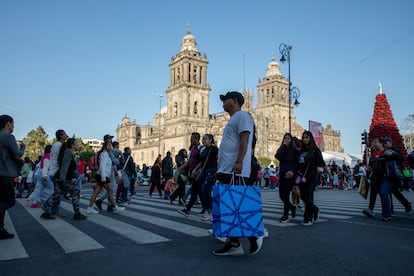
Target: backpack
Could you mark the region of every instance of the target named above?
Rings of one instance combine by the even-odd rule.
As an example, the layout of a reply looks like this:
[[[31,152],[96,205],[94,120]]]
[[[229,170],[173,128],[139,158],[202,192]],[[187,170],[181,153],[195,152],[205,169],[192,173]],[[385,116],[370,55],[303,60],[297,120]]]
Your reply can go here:
[[[88,164],[89,162],[89,167],[90,169],[95,171],[99,169],[99,154],[97,153],[90,157]]]
[[[249,181],[251,184],[255,183],[258,178],[259,171],[261,170],[261,166],[254,154],[253,154],[251,158],[251,172],[249,177]],[[253,131],[252,144],[252,148],[254,151],[257,142],[256,129],[255,123],[250,113],[248,114],[251,116],[253,123]]]
[[[251,171],[249,179],[249,181],[251,184],[255,183],[258,178],[259,171],[261,170],[261,167],[259,162],[255,156],[253,155],[252,154],[251,163]]]

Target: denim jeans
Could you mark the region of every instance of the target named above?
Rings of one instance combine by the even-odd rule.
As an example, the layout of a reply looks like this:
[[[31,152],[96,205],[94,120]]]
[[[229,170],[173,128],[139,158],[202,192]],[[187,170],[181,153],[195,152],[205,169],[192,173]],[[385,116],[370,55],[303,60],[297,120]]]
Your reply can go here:
[[[215,168],[211,169],[205,169],[204,173],[205,177],[204,181],[201,186],[201,193],[202,199],[203,209],[208,210],[212,210],[212,186],[214,185],[215,181],[215,175],[217,170],[218,169]]]
[[[76,180],[76,185],[78,186],[80,194],[82,191],[82,187],[84,176],[84,174],[79,174]]]
[[[42,202],[42,207],[46,212],[50,212],[53,215],[58,214],[59,210],[59,206],[62,198],[57,198],[55,199],[57,203],[52,205],[52,203],[51,201],[54,194],[57,193],[57,182],[54,176],[50,175],[48,175],[48,178],[53,184],[54,189],[53,192],[49,197],[43,204]]]
[[[40,202],[41,197],[47,198],[47,199],[51,197],[53,195],[54,191],[54,185],[49,175],[46,180],[47,181],[43,181],[42,176],[38,174],[38,179],[37,184],[33,193],[31,203],[35,204]],[[48,189],[48,193],[44,193],[46,189]]]
[[[393,184],[392,180],[388,178],[384,178],[380,184],[378,192],[380,196],[382,208],[382,215],[385,219],[386,218],[391,216],[391,198],[390,198],[393,185]]]

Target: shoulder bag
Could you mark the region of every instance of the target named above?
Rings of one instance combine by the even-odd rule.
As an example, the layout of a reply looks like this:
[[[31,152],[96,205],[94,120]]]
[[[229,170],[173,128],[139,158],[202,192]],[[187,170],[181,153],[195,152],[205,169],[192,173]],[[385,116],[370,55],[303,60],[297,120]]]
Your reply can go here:
[[[195,179],[196,184],[197,183],[201,182],[204,178],[204,170],[207,163],[209,159],[210,154],[212,150],[211,147],[213,146],[210,146],[210,147],[207,158],[206,159],[201,169],[199,170]]]

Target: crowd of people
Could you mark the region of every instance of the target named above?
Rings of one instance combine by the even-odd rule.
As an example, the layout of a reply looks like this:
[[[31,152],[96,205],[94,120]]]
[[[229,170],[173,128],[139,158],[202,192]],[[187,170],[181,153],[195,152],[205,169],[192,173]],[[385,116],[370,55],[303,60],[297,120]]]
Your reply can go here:
[[[130,199],[128,192],[133,195],[136,181],[141,182],[142,175],[149,178],[149,196],[152,197],[155,189],[159,196],[169,200],[172,205],[176,199],[183,208],[176,210],[185,217],[190,216],[193,206],[197,203],[201,203],[201,220],[213,223],[213,207],[212,188],[215,183],[232,183],[236,185],[260,185],[263,179],[265,188],[278,189],[280,199],[283,203],[283,213],[279,223],[289,222],[291,217],[295,219],[300,199],[304,204],[303,226],[310,226],[319,219],[320,210],[314,202],[314,190],[319,185],[328,185],[335,189],[349,189],[357,188],[362,179],[368,179],[370,184],[369,207],[362,212],[372,218],[377,194],[381,196],[382,220],[389,221],[393,214],[393,204],[391,194],[399,200],[407,212],[411,211],[411,203],[401,194],[400,190],[403,179],[391,173],[400,170],[407,177],[407,171],[402,169],[402,156],[392,145],[391,137],[374,138],[371,144],[372,155],[368,167],[359,160],[353,169],[345,165],[339,166],[334,162],[326,164],[311,132],[304,131],[300,140],[288,133],[284,134],[281,144],[274,155],[278,162],[278,168],[272,164],[262,170],[254,154],[256,139],[254,120],[249,113],[241,110],[244,100],[241,93],[233,91],[220,96],[224,110],[230,115],[230,119],[224,129],[220,148],[215,144],[214,135],[207,133],[202,136],[197,132],[191,133],[189,149],[180,149],[174,159],[169,151],[164,158],[159,154],[150,169],[144,164],[141,174],[137,172],[137,167],[133,160],[130,148],[126,147],[123,153],[119,148],[119,143],[112,140],[113,136],[108,134],[104,136],[102,148],[94,157],[99,165],[95,172],[96,184],[85,213],[92,215],[99,213],[103,208],[103,202],[107,201],[107,212],[122,212]],[[86,160],[75,157],[80,148],[75,138],[69,138],[63,129],[56,131],[56,142],[52,145],[47,145],[41,158],[35,164],[26,156],[22,162],[25,147],[22,143],[19,148],[12,133],[14,128],[13,118],[7,115],[0,115],[0,151],[1,155],[0,176],[0,239],[14,238],[13,234],[7,232],[4,227],[4,219],[6,210],[15,204],[15,197],[28,197],[31,208],[43,208],[42,219],[50,219],[66,216],[58,211],[61,200],[68,195],[73,207],[73,220],[83,220],[87,218],[80,210],[79,202],[88,164]],[[222,256],[231,255],[238,256],[245,254],[238,237],[228,237],[224,247],[213,251],[213,255]],[[250,244],[249,253],[253,255],[259,252],[263,243],[263,236],[248,236]],[[20,176],[16,184],[16,176]]]

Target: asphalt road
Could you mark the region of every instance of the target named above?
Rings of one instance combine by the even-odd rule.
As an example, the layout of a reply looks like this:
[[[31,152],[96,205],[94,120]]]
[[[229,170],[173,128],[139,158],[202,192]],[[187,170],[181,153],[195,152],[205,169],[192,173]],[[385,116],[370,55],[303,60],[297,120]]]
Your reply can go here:
[[[68,217],[45,222],[39,218],[40,210],[28,208],[24,199],[8,212],[6,227],[19,236],[14,239],[0,241],[0,276],[17,275],[153,275],[348,275],[412,275],[414,268],[413,258],[414,248],[414,212],[406,213],[400,204],[395,201],[396,216],[389,222],[380,221],[380,200],[377,201],[376,218],[366,218],[361,211],[368,203],[355,191],[336,191],[321,188],[315,192],[315,202],[321,209],[321,221],[309,227],[300,225],[301,219],[300,215],[289,223],[281,224],[278,220],[281,216],[281,204],[277,190],[263,190],[262,197],[265,226],[269,232],[269,237],[265,238],[262,250],[255,256],[227,257],[213,256],[212,251],[221,247],[222,243],[208,234],[209,223],[201,222],[197,214],[200,208],[194,208],[189,218],[182,217],[177,211],[181,206],[170,204],[168,200],[147,197],[147,187],[139,187],[138,194],[127,207],[127,211],[119,214],[109,214],[104,210],[98,215],[89,215],[86,221],[71,221],[72,210],[69,202],[62,203],[62,211]],[[89,186],[84,189],[84,194],[81,204],[85,211],[91,190]],[[414,193],[404,192],[405,196],[414,204]],[[244,249],[248,253],[249,246],[247,240],[243,240]]]

